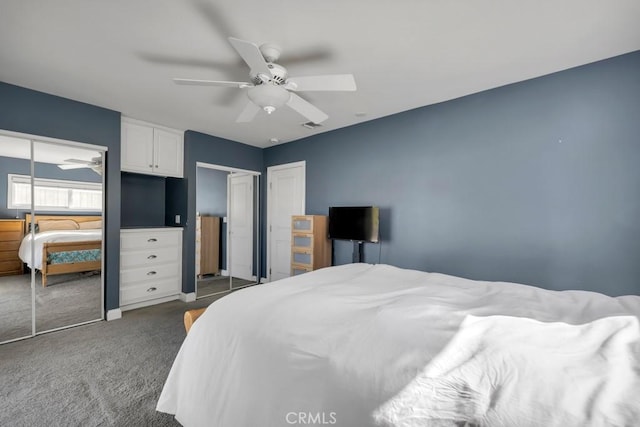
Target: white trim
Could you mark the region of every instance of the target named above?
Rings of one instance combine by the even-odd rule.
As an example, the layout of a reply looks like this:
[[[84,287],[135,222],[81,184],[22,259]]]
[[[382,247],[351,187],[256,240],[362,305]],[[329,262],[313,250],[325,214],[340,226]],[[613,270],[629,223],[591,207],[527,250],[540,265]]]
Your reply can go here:
[[[270,280],[266,277],[261,277],[261,279],[260,284],[269,283],[270,283]]]
[[[306,210],[306,161],[301,161],[277,165],[267,167],[267,173],[266,192],[267,196],[266,205],[267,222],[265,228],[267,236],[266,241],[266,251],[267,255],[266,260],[266,273],[270,282],[271,274],[271,253],[270,249],[271,245],[271,182],[273,171],[277,171],[292,168],[301,167],[303,176],[302,186],[303,214]]]
[[[180,295],[180,300],[186,303],[195,301],[196,299],[196,293],[194,292],[186,293],[182,292]]]
[[[108,310],[106,314],[106,320],[109,321],[116,320],[122,318],[122,310],[119,308],[116,309]]]
[[[184,134],[185,130],[181,129],[173,128],[158,124],[137,119],[132,118],[127,116],[121,116],[121,121],[144,126],[151,127],[163,130],[168,132],[175,133],[179,133]]]
[[[229,275],[229,274],[228,270],[224,270],[224,269],[220,271],[220,275],[223,276],[224,276],[228,277]]]
[[[124,306],[119,307],[123,312],[144,307],[149,306],[180,299],[180,294],[168,296],[166,297],[160,298],[144,301],[137,303],[131,304]]]

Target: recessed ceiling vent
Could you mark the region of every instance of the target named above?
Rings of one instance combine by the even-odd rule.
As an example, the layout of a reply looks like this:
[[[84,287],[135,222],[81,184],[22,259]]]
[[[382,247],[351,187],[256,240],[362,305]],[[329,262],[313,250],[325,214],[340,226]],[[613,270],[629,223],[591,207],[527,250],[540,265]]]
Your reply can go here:
[[[302,123],[302,126],[309,129],[312,129],[323,126],[320,124],[309,121],[309,122]]]

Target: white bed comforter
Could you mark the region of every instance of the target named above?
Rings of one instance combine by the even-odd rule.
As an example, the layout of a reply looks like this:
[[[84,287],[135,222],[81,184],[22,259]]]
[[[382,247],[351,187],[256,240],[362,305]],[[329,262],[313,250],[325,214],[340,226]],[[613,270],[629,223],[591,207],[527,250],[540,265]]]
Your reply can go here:
[[[473,281],[446,275],[401,269],[386,265],[352,264],[320,270],[272,283],[237,291],[214,302],[193,326],[174,362],[157,405],[159,411],[175,414],[177,420],[186,426],[255,427],[302,425],[325,425],[363,427],[376,425],[373,414],[377,414],[418,376],[452,339],[467,315],[484,316],[498,315],[530,318],[545,322],[585,323],[612,316],[640,316],[640,296],[612,297],[581,291],[555,292],[518,284]],[[454,425],[450,420],[437,423],[417,425]]]
[[[29,232],[22,240],[19,250],[19,256],[22,261],[27,264],[29,268],[42,269],[42,258],[43,244],[51,242],[64,242],[83,241],[102,240],[102,230],[98,229],[88,229],[86,230],[68,230],[46,231],[35,234],[34,243],[34,256],[33,262],[30,257],[32,236]]]

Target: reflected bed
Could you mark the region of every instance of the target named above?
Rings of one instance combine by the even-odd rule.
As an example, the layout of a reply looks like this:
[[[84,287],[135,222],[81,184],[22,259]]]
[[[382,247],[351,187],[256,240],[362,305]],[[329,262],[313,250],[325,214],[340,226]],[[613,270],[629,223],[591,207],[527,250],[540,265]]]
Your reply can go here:
[[[33,239],[33,257],[29,257],[32,246],[32,236],[29,230],[31,223],[31,215],[27,214],[25,224],[25,236],[19,248],[19,257],[30,268],[39,270],[42,275],[42,285],[46,287],[48,275],[65,274],[78,272],[101,271],[102,231],[102,221],[100,216],[35,215],[34,220],[37,229]]]

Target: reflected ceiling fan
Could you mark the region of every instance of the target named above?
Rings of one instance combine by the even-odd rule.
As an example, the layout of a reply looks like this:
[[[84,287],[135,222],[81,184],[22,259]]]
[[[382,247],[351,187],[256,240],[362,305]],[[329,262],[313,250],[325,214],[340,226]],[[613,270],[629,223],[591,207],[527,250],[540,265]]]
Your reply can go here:
[[[90,161],[78,159],[65,159],[63,164],[59,164],[57,165],[60,169],[67,170],[83,168],[91,168],[95,172],[101,175],[103,170],[102,165],[102,157],[93,157]]]
[[[299,96],[294,92],[313,91],[356,91],[355,79],[352,74],[342,74],[296,77],[289,77],[286,68],[276,63],[281,53],[281,48],[271,43],[264,44],[259,47],[254,43],[235,38],[229,37],[229,41],[234,48],[250,68],[250,82],[221,81],[174,78],[176,84],[191,85],[233,87],[247,90],[249,101],[235,122],[251,122],[258,112],[263,109],[268,115],[285,105],[297,112],[313,123],[318,124],[324,121],[328,118],[327,114]]]

